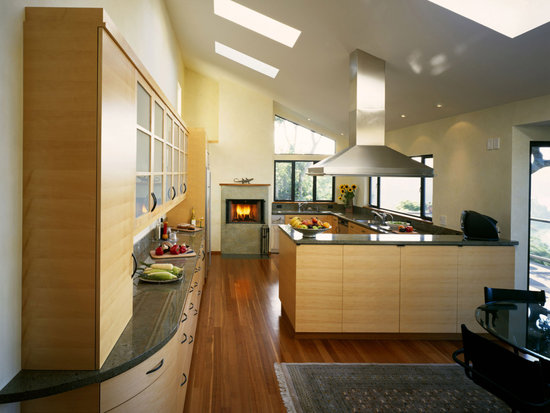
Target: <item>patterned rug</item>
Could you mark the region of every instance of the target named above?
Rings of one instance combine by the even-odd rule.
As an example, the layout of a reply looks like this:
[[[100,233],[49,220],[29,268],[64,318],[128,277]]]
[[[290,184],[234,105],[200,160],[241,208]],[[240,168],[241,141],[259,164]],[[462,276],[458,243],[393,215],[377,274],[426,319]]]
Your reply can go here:
[[[449,364],[350,364],[328,363],[275,363],[275,370],[283,400],[289,413],[360,412],[511,412],[506,404],[468,379],[460,366]]]

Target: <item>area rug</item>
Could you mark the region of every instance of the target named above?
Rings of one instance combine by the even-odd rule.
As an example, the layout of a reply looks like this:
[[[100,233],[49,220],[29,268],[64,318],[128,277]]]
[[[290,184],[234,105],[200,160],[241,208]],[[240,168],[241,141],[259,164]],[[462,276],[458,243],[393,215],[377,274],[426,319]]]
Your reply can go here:
[[[460,366],[449,364],[361,364],[319,363],[275,363],[275,370],[284,404],[289,413],[360,412],[508,412],[511,411],[502,401],[469,380]]]

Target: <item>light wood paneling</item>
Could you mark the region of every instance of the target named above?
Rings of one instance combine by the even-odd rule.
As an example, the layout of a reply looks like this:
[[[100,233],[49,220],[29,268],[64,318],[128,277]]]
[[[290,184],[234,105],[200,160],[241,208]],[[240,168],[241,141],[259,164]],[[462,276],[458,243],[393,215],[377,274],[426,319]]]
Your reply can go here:
[[[97,304],[97,334],[98,368],[104,362],[132,315],[132,269],[133,229],[135,178],[135,137],[133,125],[135,124],[135,70],[130,62],[106,32],[100,29],[101,60],[100,111],[101,126],[99,136],[101,150],[99,166],[100,170],[100,212],[98,226],[100,230],[98,289]]]
[[[62,12],[27,8],[24,26],[24,51],[23,238],[22,367],[28,369],[93,369],[97,367],[95,355],[95,304],[97,184],[96,166],[97,152],[97,27],[101,24],[102,10],[72,9]],[[74,282],[76,276],[80,289],[66,287]]]
[[[404,246],[401,252],[400,328],[400,332],[449,333],[456,333],[457,307],[457,276],[458,246]]]
[[[458,310],[457,331],[460,331],[460,326],[463,322],[470,330],[478,332],[486,332],[475,320],[475,309],[484,302],[484,287],[505,288],[514,288],[515,248],[511,246],[507,247],[491,247],[487,246],[475,247],[459,247],[458,266]]]
[[[399,332],[399,306],[401,257],[400,256],[401,248],[394,246],[385,246],[365,245],[359,246],[345,245],[343,251],[343,332]]]
[[[21,413],[27,413],[99,413],[99,394],[100,396],[99,384],[93,384],[84,387],[63,393],[43,398],[35,399],[21,402]]]
[[[171,365],[177,365],[178,356],[177,352],[178,348],[178,333],[165,346],[152,356],[131,369],[106,381],[101,383],[101,411],[103,412],[114,408],[132,398],[160,378],[164,373],[168,371]],[[162,366],[157,370],[148,374],[146,373],[158,367]]]
[[[281,262],[279,273],[279,297],[281,304],[293,327],[296,328],[296,245],[286,234],[282,233],[280,235],[280,255],[286,257]]]
[[[296,315],[295,328],[296,332],[342,332],[342,257],[343,245],[299,245],[296,249]]]
[[[132,398],[112,409],[108,412],[117,413],[176,412],[177,386],[176,382],[179,378],[177,373],[178,367],[175,361],[177,360],[177,334],[166,346],[171,361],[167,363],[165,371],[154,382]]]

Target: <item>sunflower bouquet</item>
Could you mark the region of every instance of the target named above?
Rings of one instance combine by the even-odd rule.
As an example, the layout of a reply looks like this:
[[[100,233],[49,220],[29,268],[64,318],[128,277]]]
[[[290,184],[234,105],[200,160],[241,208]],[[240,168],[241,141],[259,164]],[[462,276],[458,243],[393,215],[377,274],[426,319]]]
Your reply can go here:
[[[342,184],[339,186],[340,192],[340,196],[337,198],[342,201],[344,201],[345,206],[352,206],[353,202],[353,198],[355,197],[355,191],[357,190],[357,186],[355,185]]]

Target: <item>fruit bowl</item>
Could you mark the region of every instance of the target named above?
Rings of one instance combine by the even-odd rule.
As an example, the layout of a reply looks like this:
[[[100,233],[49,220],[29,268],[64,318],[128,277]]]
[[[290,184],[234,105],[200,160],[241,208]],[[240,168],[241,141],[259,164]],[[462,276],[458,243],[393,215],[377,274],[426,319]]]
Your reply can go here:
[[[322,233],[330,229],[331,229],[330,225],[329,227],[317,229],[301,228],[293,228],[294,230],[303,234],[303,237],[314,237],[318,234]]]

